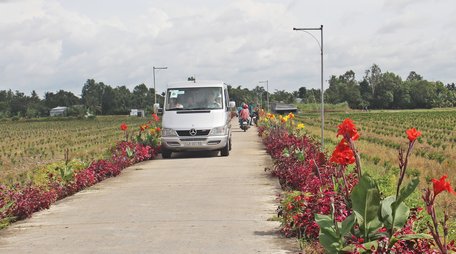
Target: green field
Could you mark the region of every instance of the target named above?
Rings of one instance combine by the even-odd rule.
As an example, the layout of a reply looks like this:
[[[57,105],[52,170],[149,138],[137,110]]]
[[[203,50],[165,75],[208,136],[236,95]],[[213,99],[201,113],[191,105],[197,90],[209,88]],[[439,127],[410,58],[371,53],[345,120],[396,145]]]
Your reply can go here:
[[[106,116],[93,119],[71,119],[67,118],[57,119],[43,119],[24,121],[1,121],[0,125],[2,140],[0,143],[0,178],[3,181],[10,181],[19,175],[41,165],[56,161],[63,160],[65,152],[68,148],[70,158],[76,158],[89,162],[95,159],[103,158],[108,150],[118,141],[123,139],[124,135],[120,128],[120,124],[124,122],[129,126],[129,131],[133,130],[137,130],[139,125],[144,123],[151,119],[144,118],[121,116]]]
[[[325,150],[330,154],[340,139],[336,137],[337,127],[345,118],[351,118],[355,123],[361,136],[356,144],[361,156],[362,169],[378,179],[380,187],[386,196],[394,194],[394,188],[399,169],[398,164],[398,151],[400,147],[407,149],[408,141],[405,131],[410,128],[414,127],[423,133],[415,145],[408,166],[407,174],[409,178],[419,176],[421,181],[420,190],[431,185],[431,178],[439,178],[444,174],[448,174],[448,180],[456,186],[456,109],[448,109],[446,110],[413,110],[360,112],[356,111],[334,112],[325,112]],[[303,122],[309,135],[320,141],[321,137],[321,115],[314,112],[309,113],[303,112],[297,116],[297,120]],[[442,204],[454,211],[456,207],[456,203],[453,196],[447,195],[442,195]],[[421,192],[417,191],[411,201],[412,205],[422,206]]]

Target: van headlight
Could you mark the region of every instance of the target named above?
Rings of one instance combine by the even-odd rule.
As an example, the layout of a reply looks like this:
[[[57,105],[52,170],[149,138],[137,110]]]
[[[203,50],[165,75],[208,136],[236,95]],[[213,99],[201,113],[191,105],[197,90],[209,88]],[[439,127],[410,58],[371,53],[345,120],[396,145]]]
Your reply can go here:
[[[226,128],[226,126],[222,126],[220,127],[216,127],[212,129],[211,130],[209,134],[209,135],[218,136],[225,135],[226,133],[227,126]]]
[[[172,137],[177,136],[177,134],[175,130],[170,128],[162,128],[162,129],[161,133],[162,137]]]

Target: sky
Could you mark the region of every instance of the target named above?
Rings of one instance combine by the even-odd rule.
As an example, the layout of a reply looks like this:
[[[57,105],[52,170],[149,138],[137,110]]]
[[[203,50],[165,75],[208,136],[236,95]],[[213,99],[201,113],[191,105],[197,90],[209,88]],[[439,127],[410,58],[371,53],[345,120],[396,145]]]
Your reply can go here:
[[[456,82],[456,2],[452,0],[349,0],[341,1],[319,0],[156,0],[0,0],[0,90],[18,90],[28,95],[34,90],[43,98],[45,92],[70,91],[79,96],[83,85],[90,78],[114,87],[126,85],[131,90],[137,85],[143,83],[153,89],[153,67],[167,67],[167,70],[155,70],[157,92],[165,91],[167,82],[182,81],[193,75],[196,79],[221,80],[235,87],[251,88],[267,85],[263,81],[267,80],[269,93],[278,90],[295,91],[304,86],[309,89],[321,87],[320,49],[323,45],[324,89],[328,87],[327,80],[333,75],[339,76],[350,70],[355,72],[357,81],[362,79],[366,72],[375,62],[384,72],[393,72],[405,80],[410,72],[414,71],[427,80],[448,83]],[[323,43],[320,41],[321,31],[293,31],[293,28],[318,28],[323,24]]]

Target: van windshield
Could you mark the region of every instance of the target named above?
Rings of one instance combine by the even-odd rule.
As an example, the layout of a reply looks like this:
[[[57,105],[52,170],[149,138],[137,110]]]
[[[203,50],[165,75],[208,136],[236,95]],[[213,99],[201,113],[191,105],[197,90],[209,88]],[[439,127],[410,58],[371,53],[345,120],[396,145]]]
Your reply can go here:
[[[165,106],[165,110],[202,110],[223,109],[222,98],[222,88],[218,87],[193,87],[191,88],[173,88],[167,90],[166,99],[167,102]]]

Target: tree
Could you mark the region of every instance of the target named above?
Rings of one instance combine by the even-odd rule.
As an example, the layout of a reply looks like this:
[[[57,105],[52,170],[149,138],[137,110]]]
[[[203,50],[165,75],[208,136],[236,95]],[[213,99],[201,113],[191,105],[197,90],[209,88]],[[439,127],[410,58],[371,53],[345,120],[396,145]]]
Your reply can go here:
[[[27,106],[26,110],[25,115],[28,118],[34,118],[47,115],[49,110],[45,105],[44,102],[38,96],[34,89],[31,94],[31,98],[30,96],[27,101]]]
[[[12,97],[10,103],[10,111],[12,116],[25,116],[25,115],[27,108],[27,103],[28,99],[26,95],[25,97],[25,94],[16,90],[14,95]]]
[[[128,114],[130,110],[132,107],[132,95],[129,89],[125,86],[120,86],[113,89],[114,103],[113,110],[113,114]]]
[[[147,106],[152,104],[150,100],[148,103],[148,98],[150,98],[149,93],[149,91],[146,85],[144,84],[140,84],[136,86],[135,86],[133,90],[132,95],[131,102],[132,100],[132,106],[139,109],[146,109]]]
[[[351,70],[342,75],[338,77],[333,75],[329,81],[329,88],[325,92],[325,98],[327,102],[335,104],[340,103],[347,102],[351,108],[360,108],[361,98],[360,89],[358,84],[355,78],[355,73]]]
[[[376,108],[386,108],[386,109],[394,107],[394,94],[396,89],[402,84],[402,79],[397,75],[388,71],[387,73],[381,75],[377,81],[376,88],[373,94],[372,106]]]
[[[433,84],[425,80],[416,80],[410,82],[410,93],[412,100],[412,108],[431,108],[432,106],[433,99],[435,96],[435,90]]]
[[[306,98],[306,95],[307,91],[306,87],[300,87],[298,91],[298,93],[297,97],[302,99]]]
[[[380,68],[377,64],[373,64],[370,69],[366,70],[364,79],[367,80],[371,88],[373,94],[375,92],[376,87],[380,81],[381,75],[382,73]]]
[[[1,90],[0,93],[0,117],[10,117],[11,115],[10,103],[12,98],[13,94],[11,90],[5,91],[7,90]]]
[[[48,108],[52,108],[60,106],[64,106],[69,107],[75,105],[81,104],[81,99],[80,99],[75,95],[71,92],[68,92],[63,90],[59,90],[55,95],[53,92],[46,92],[45,95],[44,99],[44,103]]]
[[[366,109],[369,107],[372,100],[372,95],[373,95],[371,87],[366,79],[364,78],[360,83],[359,81],[359,86],[361,99],[360,104],[361,108]]]
[[[307,103],[311,104],[320,102],[321,96],[321,91],[320,89],[316,89],[312,88],[313,89],[307,90],[306,94],[306,98],[305,98],[304,102]]]
[[[102,99],[104,91],[104,86],[106,86],[102,83],[98,83],[93,79],[88,79],[84,85],[82,89],[82,94],[81,98],[84,105],[93,113],[97,114],[101,114],[102,112]]]
[[[290,103],[294,103],[295,99],[292,93],[290,93],[284,90],[275,90],[274,94],[272,96],[272,100],[277,102]]]
[[[415,72],[416,71],[411,71],[408,76],[406,80],[407,81],[419,81],[423,80],[423,77]]]
[[[112,87],[108,86],[104,86],[102,95],[101,104],[101,110],[102,110],[101,114],[106,115],[110,115],[114,114],[115,110],[115,96]]]
[[[243,103],[250,103],[254,102],[257,95],[256,95],[248,89],[246,88],[242,88],[242,86],[240,84],[239,86],[235,88],[230,85],[228,85],[228,91],[232,100],[236,102],[236,105],[240,105]]]
[[[253,100],[254,103],[260,105],[264,108],[266,106],[267,96],[266,98],[267,91],[263,88],[265,87],[260,86],[256,86],[252,91],[252,95],[254,99]]]

